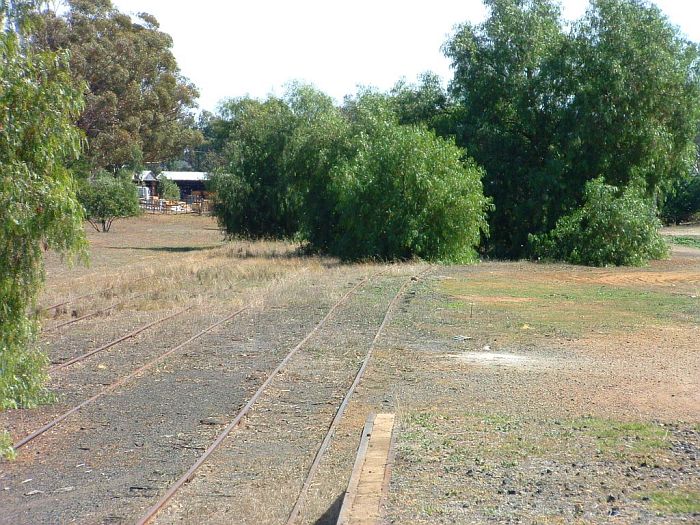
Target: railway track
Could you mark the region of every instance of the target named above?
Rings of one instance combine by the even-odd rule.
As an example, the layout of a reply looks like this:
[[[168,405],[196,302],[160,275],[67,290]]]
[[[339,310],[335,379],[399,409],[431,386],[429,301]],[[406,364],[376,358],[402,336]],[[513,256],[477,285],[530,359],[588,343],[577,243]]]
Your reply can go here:
[[[81,321],[98,316],[101,314],[108,312],[126,304],[132,300],[162,291],[162,288],[159,289],[151,290],[133,295],[132,296],[116,302],[108,306],[87,312],[87,313],[75,318],[42,329],[42,334],[50,333],[70,325],[72,325]]]
[[[99,290],[85,294],[75,297],[63,300],[60,302],[52,305],[39,308],[39,312],[44,312],[56,309],[66,305],[74,303],[78,301],[114,290],[116,288],[112,286],[103,290]],[[129,284],[133,284],[145,280],[150,276],[144,276],[129,282]]]
[[[185,473],[179,477],[175,484],[168,487],[146,513],[140,519],[139,523],[149,523],[161,511],[187,482],[193,479],[199,469],[239,426],[275,381],[285,373],[292,360],[304,346],[308,344],[333,317],[338,309],[359,289],[372,279],[389,270],[385,269],[376,274],[364,278],[343,295],[328,311],[325,315],[282,359],[266,377],[222,431],[218,433]],[[242,313],[248,307],[244,307],[156,357],[141,367],[107,386],[99,392],[16,443],[15,447],[21,449],[84,408],[103,398],[108,394],[119,395],[127,383],[142,383],[136,380],[148,371],[157,372],[168,367],[166,361],[177,352],[187,348],[193,348],[192,342]],[[315,468],[333,437],[333,433],[348,404],[353,392],[360,380],[379,338],[384,330],[397,302],[411,281],[407,281],[392,298],[359,369],[355,371],[351,387],[346,392],[320,447],[317,451],[312,466],[309,468],[304,487],[308,488],[313,478]],[[78,357],[83,359],[114,344],[119,344],[117,340]],[[295,508],[302,505],[307,492],[303,488],[297,498]],[[197,356],[196,351],[179,352],[186,360]],[[121,340],[131,337],[137,334],[128,333]],[[71,362],[61,363],[60,367],[70,366]],[[174,391],[171,396],[178,397],[178,393]],[[198,445],[192,450],[200,450]],[[248,357],[245,353],[240,356]]]
[[[413,277],[402,285],[392,298],[383,315],[380,325],[376,330],[350,386],[344,388],[344,393],[324,436],[308,469],[301,489],[294,499],[290,501],[291,511],[287,508],[286,524],[298,523],[299,515],[321,461],[331,443],[338,425],[349,404],[350,400],[365,372],[374,350],[391,317],[399,300],[415,278]],[[218,436],[187,472],[171,485],[157,503],[147,510],[137,523],[143,525],[153,522],[180,490],[192,482],[197,472],[223,444],[225,439],[241,424],[242,419],[289,363],[290,359],[297,353],[300,347],[296,346],[285,358],[265,382],[261,385],[247,404]],[[209,488],[204,488],[207,482],[203,482],[198,491],[200,495],[209,493]],[[171,516],[165,519],[166,523],[179,520]],[[300,345],[309,341],[312,332]],[[182,498],[186,504],[188,496],[184,494]],[[207,507],[214,508],[215,504],[211,502]],[[323,401],[316,401],[315,405],[322,405]],[[426,274],[429,268],[418,275]],[[221,519],[220,515],[212,520]],[[288,426],[293,426],[287,421]],[[233,466],[227,466],[227,470]],[[208,516],[204,520],[212,518]]]
[[[21,448],[39,437],[60,423],[73,414],[81,410],[90,404],[108,394],[157,365],[179,350],[185,347],[192,342],[239,315],[251,306],[248,305],[238,309],[224,318],[212,324],[186,340],[164,352],[149,361],[144,365],[107,386],[91,397],[55,418],[45,425],[13,444],[13,446],[16,450]]]
[[[352,384],[345,394],[317,452],[304,480],[302,488],[286,521],[286,525],[294,525],[298,521],[300,513],[307,497],[312,483],[322,460],[329,448],[338,426],[358,385],[363,377],[373,353],[380,338],[400,298],[413,281],[421,278],[431,269],[427,268],[418,275],[405,283],[390,302],[383,319],[372,341]]]
[[[49,372],[54,372],[66,368],[91,356],[108,349],[116,345],[134,337],[157,325],[181,315],[191,310],[194,306],[188,306],[178,310],[174,313],[164,317],[155,320],[96,348],[63,362],[54,364],[49,368]]]

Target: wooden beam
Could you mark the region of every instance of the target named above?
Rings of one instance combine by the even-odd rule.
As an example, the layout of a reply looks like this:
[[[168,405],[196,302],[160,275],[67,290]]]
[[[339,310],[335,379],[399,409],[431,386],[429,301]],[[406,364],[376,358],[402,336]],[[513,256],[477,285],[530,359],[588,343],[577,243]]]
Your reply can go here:
[[[395,414],[371,414],[365,424],[354,467],[337,521],[337,525],[373,525],[379,522],[381,515],[381,504],[386,493],[389,479],[393,446],[393,434],[395,419]]]

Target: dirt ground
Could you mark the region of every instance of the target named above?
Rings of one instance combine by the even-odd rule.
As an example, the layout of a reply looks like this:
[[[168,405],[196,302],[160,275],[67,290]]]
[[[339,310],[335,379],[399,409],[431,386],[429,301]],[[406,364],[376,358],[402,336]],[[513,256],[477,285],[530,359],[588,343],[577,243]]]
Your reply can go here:
[[[248,306],[245,311],[96,401],[18,451],[17,460],[0,462],[0,523],[133,523],[182,475],[240,409],[280,361],[354,285],[361,285],[276,377],[245,420],[158,517],[156,523],[285,523],[320,443],[396,292],[409,283],[388,323],[302,507],[300,523],[333,523],[349,478],[364,421],[371,412],[395,412],[398,418],[396,456],[383,518],[389,523],[700,523],[700,248],[673,245],[671,258],[642,268],[589,268],[521,262],[484,262],[474,266],[344,265],[333,259],[299,256],[295,246],[282,243],[224,242],[212,219],[193,216],[148,216],[116,223],[109,234],[90,233],[91,267],[67,268],[53,255],[47,259],[47,286],[40,306],[79,300],[40,312],[44,329],[40,342],[54,364],[61,363],[144,325],[191,306],[188,311],[70,367],[50,372],[55,402],[37,408],[0,413],[0,424],[17,440],[235,310]],[[668,236],[700,237],[700,227],[678,227],[665,232]],[[93,317],[60,327],[92,311],[113,307]]]

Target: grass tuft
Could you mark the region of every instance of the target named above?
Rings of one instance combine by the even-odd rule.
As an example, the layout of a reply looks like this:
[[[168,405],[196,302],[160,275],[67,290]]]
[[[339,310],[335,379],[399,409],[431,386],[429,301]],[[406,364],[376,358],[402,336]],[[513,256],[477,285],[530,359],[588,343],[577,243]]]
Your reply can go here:
[[[696,237],[682,236],[674,236],[667,239],[672,244],[673,244],[695,248],[700,249],[700,238]]]
[[[692,491],[657,491],[643,496],[642,499],[649,501],[652,506],[660,512],[676,514],[695,514],[700,513],[700,492]]]
[[[575,420],[570,424],[571,428],[594,438],[597,449],[602,452],[611,453],[616,456],[622,458],[630,456],[653,456],[655,452],[668,448],[669,444],[669,432],[662,426],[654,423],[638,422],[623,422],[591,417],[584,417]]]

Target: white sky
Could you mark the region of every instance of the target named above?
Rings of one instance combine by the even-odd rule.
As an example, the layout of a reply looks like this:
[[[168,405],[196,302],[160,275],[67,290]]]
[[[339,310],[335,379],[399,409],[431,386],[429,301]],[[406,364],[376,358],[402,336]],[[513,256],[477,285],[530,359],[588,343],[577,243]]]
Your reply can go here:
[[[456,24],[466,21],[480,22],[487,13],[480,0],[354,0],[350,3],[333,0],[113,0],[114,6],[126,13],[148,12],[159,20],[162,30],[170,34],[174,41],[173,51],[183,74],[196,84],[201,94],[199,102],[202,109],[213,110],[222,98],[246,95],[262,98],[271,93],[283,94],[285,82],[296,79],[310,82],[339,101],[347,94],[355,93],[358,85],[374,86],[383,90],[388,89],[401,77],[413,82],[419,73],[430,70],[447,80],[451,77],[449,63],[439,50]],[[656,3],[691,40],[700,42],[700,0],[657,0]],[[564,16],[570,19],[580,17],[588,4],[588,0],[563,0]]]

